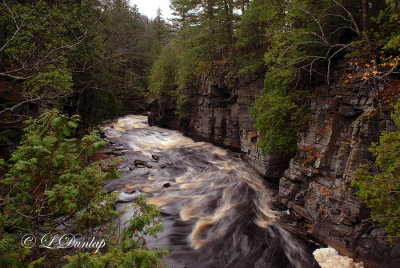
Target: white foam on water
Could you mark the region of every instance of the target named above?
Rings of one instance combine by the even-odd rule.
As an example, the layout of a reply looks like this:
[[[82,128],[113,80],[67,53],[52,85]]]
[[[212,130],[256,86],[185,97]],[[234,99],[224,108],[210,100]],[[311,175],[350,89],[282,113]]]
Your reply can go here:
[[[165,214],[167,229],[163,235],[169,234],[161,245],[168,247],[173,252],[183,254],[193,261],[188,267],[228,267],[232,268],[253,267],[306,267],[314,262],[313,257],[278,223],[279,214],[272,210],[272,194],[267,188],[262,178],[242,160],[228,151],[205,142],[195,142],[177,131],[148,126],[146,118],[141,116],[126,116],[105,131],[106,137],[116,138],[116,144],[124,144],[133,151],[140,152],[140,157],[152,162],[151,166],[133,170],[127,175],[119,189],[119,201],[133,202],[139,192],[148,194],[147,199],[150,203],[162,207]],[[193,254],[199,257],[195,264]],[[136,159],[130,159],[133,166]],[[154,154],[159,158],[154,161]]]
[[[362,262],[358,263],[357,263],[352,259],[346,256],[341,256],[335,249],[328,247],[330,248],[324,248],[318,249],[313,252],[313,254],[315,258],[321,267],[322,268],[364,268],[364,264]]]

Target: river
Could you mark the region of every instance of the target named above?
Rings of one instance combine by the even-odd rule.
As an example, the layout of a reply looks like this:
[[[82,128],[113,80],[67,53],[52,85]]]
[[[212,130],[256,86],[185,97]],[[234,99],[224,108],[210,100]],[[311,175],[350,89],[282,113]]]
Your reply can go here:
[[[150,202],[161,207],[164,232],[159,234],[158,239],[149,241],[153,245],[157,244],[171,251],[166,261],[170,267],[293,267],[318,267],[311,250],[297,236],[290,233],[279,220],[281,213],[273,210],[271,205],[272,193],[263,179],[254,172],[237,154],[205,142],[196,142],[176,131],[153,127],[148,127],[146,116],[127,116],[119,119],[113,126],[105,129],[106,136],[113,144],[114,150],[118,150],[124,157],[123,163],[120,167],[123,178],[106,182],[106,191],[119,191],[121,200],[120,207],[132,203],[139,194],[144,194]]]

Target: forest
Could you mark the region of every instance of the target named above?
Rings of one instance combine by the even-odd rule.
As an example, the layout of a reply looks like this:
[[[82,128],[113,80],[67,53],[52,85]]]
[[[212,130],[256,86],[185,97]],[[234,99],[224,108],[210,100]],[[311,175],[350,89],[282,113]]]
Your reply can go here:
[[[170,0],[174,18],[167,20],[159,9],[156,17],[150,20],[126,0],[1,0],[0,8],[0,267],[161,267],[165,265],[162,259],[169,254],[167,249],[147,247],[145,235],[154,236],[163,229],[159,217],[162,209],[139,197],[134,204],[138,209],[119,236],[109,230],[117,230],[115,220],[121,213],[113,209],[118,197],[103,190],[103,181],[121,178],[117,168],[123,160],[116,158],[106,165],[99,155],[109,145],[101,129],[125,114],[162,113],[154,123],[163,127],[169,119],[174,120],[178,129],[188,134],[198,118],[197,101],[199,95],[210,97],[199,89],[202,82],[223,73],[222,110],[233,105],[242,97],[240,90],[244,78],[252,81],[261,78],[263,85],[247,108],[257,147],[263,156],[274,155],[291,159],[300,156],[313,165],[322,154],[313,147],[299,147],[299,143],[312,124],[316,109],[326,104],[316,101],[325,89],[332,87],[351,88],[371,97],[370,110],[356,111],[357,120],[379,125],[382,117],[386,123],[366,146],[373,163],[354,166],[354,176],[347,184],[368,209],[368,217],[384,229],[387,243],[398,246],[400,234],[400,23],[400,0],[384,0]],[[68,233],[73,232],[107,239],[107,246],[98,252],[85,252],[67,249],[58,250],[24,247],[20,242],[26,234]],[[214,115],[208,119],[213,125],[219,119]],[[227,135],[224,125],[222,139]],[[327,156],[334,149],[327,149]]]

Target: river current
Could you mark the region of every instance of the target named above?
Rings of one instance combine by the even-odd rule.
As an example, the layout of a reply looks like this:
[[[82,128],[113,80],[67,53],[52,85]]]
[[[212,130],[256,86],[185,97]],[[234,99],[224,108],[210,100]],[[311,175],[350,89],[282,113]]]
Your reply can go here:
[[[279,222],[280,213],[272,210],[271,201],[272,194],[261,177],[257,174],[236,154],[205,142],[195,142],[176,131],[148,126],[146,116],[127,116],[119,119],[112,127],[105,128],[106,136],[113,144],[115,150],[119,150],[124,157],[123,163],[120,167],[123,176],[121,179],[106,182],[106,190],[121,192],[119,206],[125,206],[133,202],[141,193],[152,203],[161,207],[164,232],[160,233],[157,239],[150,240],[150,244],[158,245],[170,250],[170,254],[165,261],[172,267],[244,267],[319,267],[309,249]]]

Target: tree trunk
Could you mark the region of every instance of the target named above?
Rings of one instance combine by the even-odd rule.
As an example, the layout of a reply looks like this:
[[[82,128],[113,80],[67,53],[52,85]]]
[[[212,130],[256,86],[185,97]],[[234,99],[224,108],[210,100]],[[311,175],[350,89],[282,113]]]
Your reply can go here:
[[[216,53],[214,39],[215,33],[213,25],[214,17],[213,5],[214,1],[210,0],[208,0],[207,3],[207,12],[208,22],[210,34],[210,46],[211,46],[210,50],[212,57],[212,61],[216,60]]]
[[[363,35],[367,44],[367,47],[368,51],[372,52],[372,47],[370,39],[367,33],[368,27],[368,19],[369,21],[368,15],[368,11],[369,5],[368,0],[362,0],[361,6],[362,12],[362,27]]]
[[[226,34],[230,44],[233,44],[233,30],[232,23],[233,25],[232,18],[233,8],[231,7],[230,6],[227,0],[224,0],[224,4],[226,20]]]
[[[241,9],[242,15],[245,13],[246,9],[246,5],[248,4],[249,0],[242,0],[241,3]]]
[[[7,38],[6,34],[7,26],[6,24],[2,24],[0,28],[0,43],[1,45],[6,43]],[[5,64],[6,64],[4,51],[1,51],[0,54],[0,72],[5,72],[6,68]]]
[[[367,31],[368,27],[368,6],[369,8],[368,0],[362,0],[362,28],[364,32]]]

